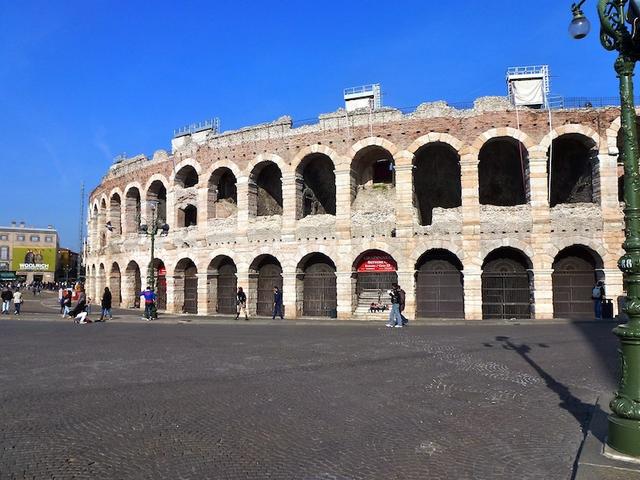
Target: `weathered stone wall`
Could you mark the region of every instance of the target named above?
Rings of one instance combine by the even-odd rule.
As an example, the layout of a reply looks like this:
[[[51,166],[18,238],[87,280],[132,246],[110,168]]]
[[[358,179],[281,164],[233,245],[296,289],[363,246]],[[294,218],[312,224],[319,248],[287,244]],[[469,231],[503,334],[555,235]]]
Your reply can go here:
[[[553,111],[553,129],[550,133],[546,111],[520,111],[520,130],[516,129],[516,115],[501,98],[478,99],[473,110],[455,110],[443,103],[425,104],[407,116],[393,109],[347,115],[344,110],[320,116],[317,124],[294,128],[290,118],[217,135],[198,134],[174,139],[172,154],[158,150],[151,159],[136,157],[113,166],[90,196],[89,238],[85,261],[88,266],[88,287],[94,289],[117,268],[121,273],[123,288],[133,283],[125,267],[135,261],[145,279],[148,260],[148,239],[137,235],[130,216],[136,205],[131,205],[126,192],[136,187],[141,194],[141,214],[148,212],[144,202],[149,185],[156,179],[166,185],[169,236],[157,239],[156,254],[167,266],[168,310],[181,311],[179,281],[174,279],[176,264],[187,257],[197,265],[199,313],[211,313],[208,273],[212,259],[222,256],[230,257],[237,267],[238,285],[247,285],[250,303],[256,300],[249,266],[261,255],[274,255],[282,266],[286,309],[290,318],[299,310],[295,292],[302,260],[313,252],[324,253],[336,266],[339,318],[348,318],[354,309],[353,261],[368,248],[385,251],[398,262],[398,280],[407,292],[407,314],[415,313],[415,267],[419,257],[432,248],[447,249],[457,256],[464,266],[465,316],[470,319],[482,318],[481,276],[483,259],[494,249],[507,246],[521,251],[531,260],[537,318],[553,317],[551,268],[557,252],[571,245],[584,245],[600,257],[610,296],[622,295],[621,277],[617,272],[616,263],[623,239],[621,208],[617,198],[617,156],[618,108]],[[490,139],[510,136],[527,149],[527,204],[510,207],[480,205],[478,175],[479,152]],[[549,208],[547,154],[552,140],[564,134],[595,144],[594,180],[595,204],[563,204]],[[415,152],[432,143],[449,145],[460,159],[461,207],[433,209],[432,225],[421,226],[416,209],[414,179]],[[336,215],[312,215],[300,218],[301,181],[307,156],[323,154],[334,164]],[[394,159],[394,184],[357,186],[358,172],[351,161],[372,145],[384,149]],[[257,202],[265,203],[256,192],[256,172],[266,163],[277,165],[281,173],[282,214],[256,217]],[[211,200],[209,179],[221,166],[230,169],[236,179],[237,201],[225,219],[213,210],[221,207]],[[99,218],[112,218],[114,213],[102,211],[116,193],[121,197],[124,233],[107,233],[107,246],[100,246],[101,227]],[[185,197],[198,208],[198,226],[179,228],[177,210],[185,203]],[[196,186],[186,189],[176,186],[175,174],[186,165],[192,166],[199,176]],[[129,291],[122,297],[130,300]]]

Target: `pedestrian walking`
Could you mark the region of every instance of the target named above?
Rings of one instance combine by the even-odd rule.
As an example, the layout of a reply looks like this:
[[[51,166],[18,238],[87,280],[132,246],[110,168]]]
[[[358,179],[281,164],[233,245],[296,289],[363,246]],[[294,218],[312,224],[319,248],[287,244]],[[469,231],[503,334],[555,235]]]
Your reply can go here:
[[[15,309],[14,314],[16,315],[20,315],[21,310],[21,306],[23,302],[22,294],[18,288],[14,294],[13,293],[14,311]]]
[[[61,285],[58,291],[58,300],[60,307],[60,314],[63,314],[64,310],[64,296],[65,290]]]
[[[69,315],[70,311],[71,311],[72,299],[72,293],[70,290],[66,289],[63,293],[63,307],[62,318],[64,318]]]
[[[0,297],[2,301],[2,314],[6,314],[7,315],[9,314],[10,306],[11,301],[13,297],[13,294],[10,289],[6,286],[5,286],[0,295]]]
[[[276,319],[275,318],[277,314],[281,319],[284,319],[283,304],[283,298],[282,293],[278,287],[274,285],[273,292],[273,306],[272,319]]]
[[[602,319],[602,305],[605,295],[605,291],[604,282],[600,279],[593,288],[592,291],[592,297],[594,304],[594,313],[596,319]]]
[[[402,319],[402,325],[405,326],[408,324],[408,320],[403,313],[405,309],[406,296],[406,292],[397,284],[396,285],[399,293],[400,299],[400,315]]]
[[[145,303],[145,310],[143,318],[147,321],[149,321],[156,317],[155,302],[157,297],[153,289],[152,290],[148,285],[145,290],[139,293],[138,297],[143,296]]]
[[[388,327],[402,328],[403,324],[402,317],[400,311],[401,298],[398,284],[393,284],[392,288],[389,292],[391,304],[388,323],[385,325]]]
[[[81,286],[78,295],[78,300],[76,305],[69,313],[70,317],[73,318],[75,323],[79,323],[81,324],[88,323],[87,318],[88,313],[87,310],[87,298],[83,288]]]
[[[99,321],[106,321],[107,315],[111,321],[112,317],[112,295],[108,287],[105,287],[101,302],[101,315]]]
[[[236,300],[236,315],[235,320],[238,320],[239,317],[243,312],[245,317],[245,321],[249,321],[246,304],[247,300],[246,294],[244,292],[242,287],[238,287],[237,291]]]

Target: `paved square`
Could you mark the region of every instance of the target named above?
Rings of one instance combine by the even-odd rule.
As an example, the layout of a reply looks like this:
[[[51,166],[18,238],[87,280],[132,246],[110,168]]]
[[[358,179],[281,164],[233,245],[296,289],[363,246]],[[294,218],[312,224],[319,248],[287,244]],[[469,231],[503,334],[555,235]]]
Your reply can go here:
[[[615,385],[616,338],[610,334],[611,324],[585,323],[531,326],[415,326],[401,330],[375,325],[288,325],[232,324],[228,325],[84,324],[0,320],[0,478],[297,479],[311,480],[382,479],[569,479],[582,436],[581,429],[597,396],[604,393],[606,400]]]

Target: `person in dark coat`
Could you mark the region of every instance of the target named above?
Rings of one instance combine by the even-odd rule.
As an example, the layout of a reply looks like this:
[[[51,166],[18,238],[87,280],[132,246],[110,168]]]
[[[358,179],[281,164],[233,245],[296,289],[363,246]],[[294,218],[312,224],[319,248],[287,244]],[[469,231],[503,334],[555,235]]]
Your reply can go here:
[[[88,323],[86,320],[87,315],[86,308],[86,295],[82,287],[78,293],[78,300],[76,306],[70,311],[69,316],[74,319],[74,323]]]
[[[279,315],[282,320],[284,316],[283,309],[283,300],[282,293],[278,287],[274,285],[273,292],[273,308],[272,319],[275,319],[276,315]]]
[[[108,287],[105,287],[101,302],[101,315],[99,321],[105,321],[107,316],[108,316],[111,321],[112,317],[112,295]]]

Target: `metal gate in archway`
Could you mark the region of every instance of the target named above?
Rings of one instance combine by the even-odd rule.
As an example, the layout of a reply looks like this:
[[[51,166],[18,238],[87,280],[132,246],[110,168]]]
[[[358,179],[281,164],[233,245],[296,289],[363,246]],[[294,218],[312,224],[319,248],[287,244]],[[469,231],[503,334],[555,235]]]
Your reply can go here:
[[[416,292],[416,316],[420,318],[464,318],[464,298],[462,274],[453,264],[445,260],[427,260],[417,273]]]
[[[190,266],[184,270],[184,298],[183,311],[186,313],[197,313],[197,294],[198,280],[196,275],[197,271],[195,266]]]
[[[531,318],[531,300],[529,274],[521,264],[511,259],[503,258],[488,263],[482,271],[482,305],[483,319],[490,319]]]
[[[282,269],[279,265],[270,263],[262,266],[258,271],[257,288],[257,300],[256,311],[257,315],[271,315],[273,311],[273,287],[276,286],[282,291],[283,280],[282,277]]]
[[[313,316],[330,317],[335,316],[337,305],[336,277],[335,270],[331,265],[319,263],[312,265],[305,270],[303,280],[303,309],[302,314],[306,316]]]
[[[554,316],[568,318],[590,318],[593,314],[593,302],[591,298],[592,289],[596,281],[595,270],[587,261],[581,258],[571,256],[559,260],[554,266],[552,277],[553,300]]]
[[[157,308],[161,310],[165,310],[167,303],[167,286],[166,275],[162,274],[158,274],[156,284]]]
[[[217,289],[217,309],[218,313],[233,314],[236,312],[236,292],[237,286],[236,267],[232,264],[225,264],[218,268]]]

